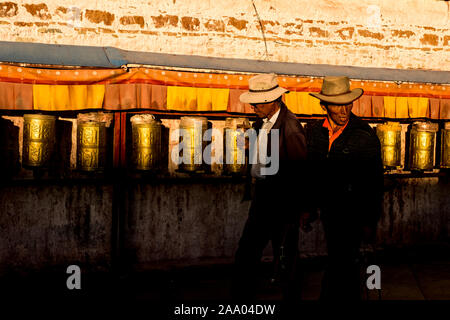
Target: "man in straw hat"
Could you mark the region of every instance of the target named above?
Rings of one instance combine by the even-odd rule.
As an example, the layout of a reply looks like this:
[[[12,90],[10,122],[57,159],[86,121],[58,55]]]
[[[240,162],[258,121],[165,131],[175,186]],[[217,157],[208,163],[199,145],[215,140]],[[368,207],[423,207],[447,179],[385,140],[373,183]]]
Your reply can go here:
[[[298,252],[299,212],[302,206],[302,191],[297,188],[293,188],[293,183],[299,183],[306,160],[306,140],[303,127],[292,112],[288,110],[282,99],[282,95],[288,91],[278,85],[276,74],[260,74],[249,79],[249,91],[244,93],[240,97],[241,102],[251,104],[257,117],[253,127],[258,134],[258,148],[267,148],[267,154],[278,156],[277,170],[265,175],[264,171],[265,167],[256,155],[256,149],[249,148],[254,161],[249,170],[247,176],[253,183],[253,194],[249,213],[235,257],[235,271],[232,286],[232,294],[234,298],[254,298],[256,293],[258,268],[263,251],[267,244],[271,239],[274,256],[274,278],[280,276],[285,297],[294,297],[295,285],[289,287],[288,283],[293,284],[295,265]],[[271,143],[273,137],[275,140],[278,133],[278,148]],[[248,191],[250,183],[246,186]]]
[[[383,172],[380,143],[374,130],[365,122],[351,112],[353,104],[364,92],[361,88],[350,89],[349,78],[342,76],[324,77],[321,93],[309,93],[319,99],[322,107],[327,113],[327,117],[308,127],[308,162],[314,177],[311,188],[315,197],[315,205],[319,208],[326,239],[328,252],[328,265],[322,283],[321,298],[326,300],[333,299],[360,299],[361,282],[359,276],[359,266],[357,262],[359,254],[359,247],[362,240],[373,241],[377,222],[381,211],[383,188]]]

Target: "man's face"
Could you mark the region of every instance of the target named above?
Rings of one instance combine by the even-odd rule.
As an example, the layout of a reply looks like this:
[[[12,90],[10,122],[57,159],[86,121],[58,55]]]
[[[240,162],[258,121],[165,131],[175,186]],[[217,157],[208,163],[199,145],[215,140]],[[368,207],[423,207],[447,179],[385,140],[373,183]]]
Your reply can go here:
[[[339,105],[329,104],[325,105],[325,107],[329,116],[336,125],[341,126],[345,125],[348,121],[350,117],[351,111],[353,106],[353,102],[349,104],[345,105]]]
[[[258,118],[265,118],[272,114],[275,110],[277,106],[277,102],[275,101],[267,103],[263,103],[251,104],[252,108],[253,106],[254,111]]]

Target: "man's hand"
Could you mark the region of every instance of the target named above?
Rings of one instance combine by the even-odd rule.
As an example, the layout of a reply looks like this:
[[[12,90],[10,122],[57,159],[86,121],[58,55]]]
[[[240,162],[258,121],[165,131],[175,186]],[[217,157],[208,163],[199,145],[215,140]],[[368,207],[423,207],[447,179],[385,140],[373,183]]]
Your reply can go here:
[[[300,228],[305,232],[309,232],[313,229],[312,228],[310,224],[310,213],[308,212],[302,212],[300,215]]]

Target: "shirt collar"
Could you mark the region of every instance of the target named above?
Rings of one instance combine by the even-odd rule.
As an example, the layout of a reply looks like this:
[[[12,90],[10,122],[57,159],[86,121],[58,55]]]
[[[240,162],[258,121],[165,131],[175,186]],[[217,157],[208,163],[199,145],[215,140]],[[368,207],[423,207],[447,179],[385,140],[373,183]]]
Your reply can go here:
[[[322,126],[326,128],[331,131],[332,129],[332,128],[329,122],[328,117],[326,117],[324,122]],[[350,121],[350,118],[347,122],[339,131],[343,131],[343,129],[347,126]]]
[[[278,117],[281,110],[281,108],[279,108],[275,114],[269,119],[265,118],[263,120],[265,123],[269,121],[270,121],[270,123],[274,124],[276,121]]]
[[[327,128],[328,130],[330,141],[330,148],[331,146],[331,142],[341,135],[341,134],[347,126],[349,124],[350,120],[336,132],[333,132],[333,130],[329,122],[328,117],[326,117],[324,123],[323,122],[323,127]]]

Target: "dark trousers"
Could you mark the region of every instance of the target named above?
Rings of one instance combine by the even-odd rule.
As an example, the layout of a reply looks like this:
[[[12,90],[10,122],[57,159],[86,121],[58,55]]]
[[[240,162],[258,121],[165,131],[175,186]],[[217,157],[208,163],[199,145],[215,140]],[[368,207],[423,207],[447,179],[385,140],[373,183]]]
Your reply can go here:
[[[352,221],[351,217],[346,217],[334,211],[333,215],[341,218],[339,219],[326,217],[322,219],[328,252],[327,265],[322,282],[322,288],[320,298],[321,300],[334,301],[339,300],[356,301],[361,299],[360,265],[358,261],[359,255],[359,249],[361,241],[361,226]]]
[[[286,299],[294,299],[298,296],[299,292],[297,277],[295,272],[298,256],[298,244],[299,230],[298,219],[295,219],[293,212],[289,218],[287,218],[287,212],[282,212],[281,199],[275,195],[273,187],[267,186],[263,183],[257,183],[248,216],[235,256],[235,262],[232,283],[232,297],[235,299],[254,299],[258,285],[257,281],[260,263],[263,251],[269,241],[271,241],[274,255],[274,276],[279,278],[283,291],[283,297]]]

